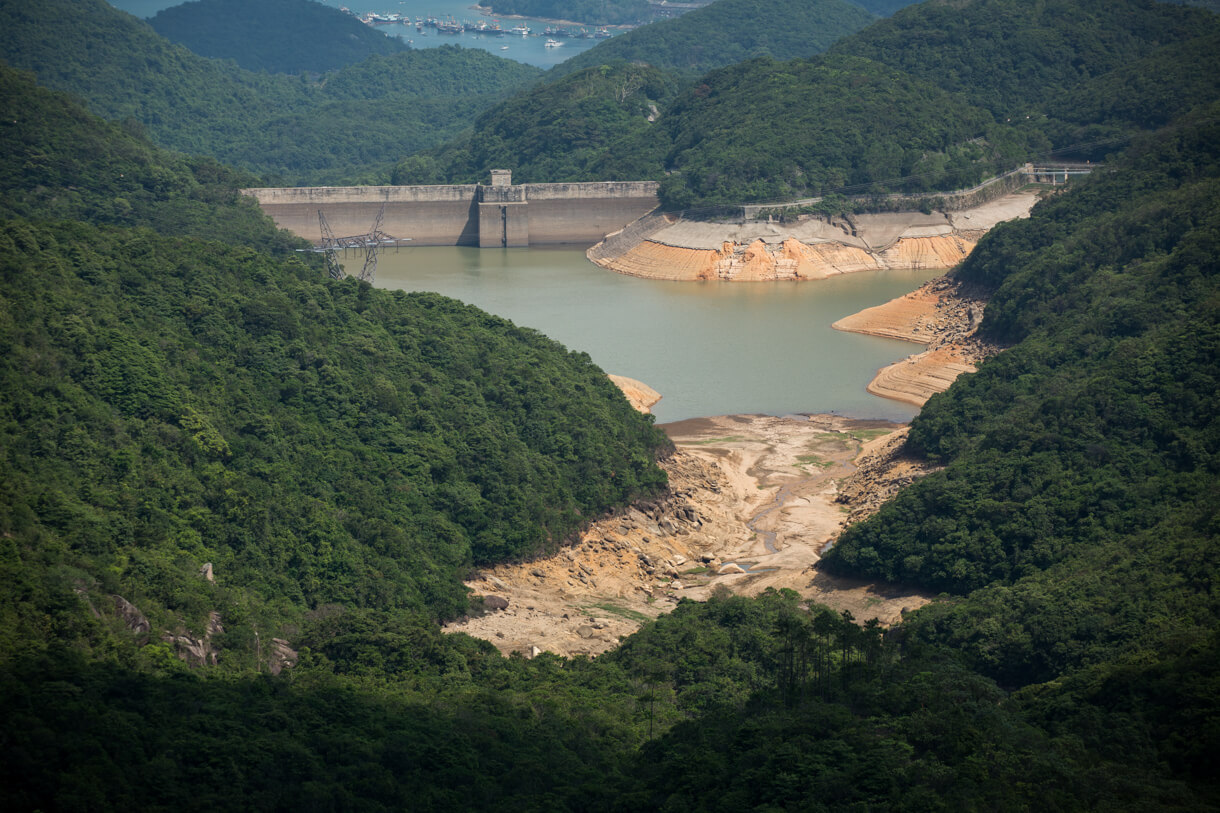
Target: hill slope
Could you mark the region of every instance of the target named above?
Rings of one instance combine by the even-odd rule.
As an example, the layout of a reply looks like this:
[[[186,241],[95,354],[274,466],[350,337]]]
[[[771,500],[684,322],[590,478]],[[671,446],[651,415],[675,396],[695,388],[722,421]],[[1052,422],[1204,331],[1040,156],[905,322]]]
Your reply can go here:
[[[232,60],[245,70],[295,74],[303,72],[323,73],[362,61],[370,56],[395,54],[407,49],[403,43],[365,25],[353,16],[310,0],[260,0],[254,3],[237,0],[197,0],[158,11],[148,22],[161,35],[203,57]]]
[[[227,588],[267,600],[277,595],[300,607],[339,601],[440,615],[462,612],[466,601],[457,577],[472,563],[530,554],[555,545],[590,516],[663,483],[650,458],[666,442],[583,354],[572,354],[538,334],[438,296],[389,294],[353,283],[328,284],[318,262],[305,263],[253,208],[219,178],[202,185],[199,165],[156,150],[86,115],[63,98],[17,80],[4,68],[6,118],[21,118],[28,137],[4,157],[4,197],[25,217],[74,216],[143,228],[113,229],[85,223],[4,222],[0,304],[3,388],[3,524],[15,549],[127,597],[148,614],[194,626],[212,586],[194,576],[205,561],[212,562]],[[121,191],[132,201],[121,211],[61,197],[75,183],[95,184],[92,195]],[[55,135],[37,146],[40,161],[58,171],[30,172],[29,160],[40,135]],[[201,214],[202,198],[218,212]]]
[[[1070,146],[1078,157],[1096,159],[1138,130],[1162,123],[1185,110],[1212,85],[1209,52],[1220,23],[1205,11],[1133,0],[1102,4],[1093,0],[1052,0],[1037,4],[1000,0],[976,0],[965,4],[930,3],[912,7],[839,41],[828,54],[790,61],[752,60],[715,70],[661,103],[648,126],[636,122],[598,154],[545,137],[532,113],[544,103],[560,111],[568,101],[559,89],[535,88],[479,117],[469,139],[429,153],[435,178],[476,177],[481,144],[495,143],[497,155],[529,154],[532,142],[548,142],[547,173],[543,181],[596,176],[659,179],[663,204],[670,209],[797,198],[846,189],[853,194],[960,189],[1032,157]],[[603,102],[607,122],[619,115],[607,90]],[[1107,121],[1085,123],[1091,110]]]
[[[322,182],[342,177],[349,181],[378,167],[384,172],[400,157],[457,135],[476,113],[540,75],[540,70],[479,51],[447,47],[372,58],[318,82],[240,70],[229,63],[199,57],[157,35],[149,26],[110,7],[104,0],[49,0],[43,3],[7,0],[0,4],[0,55],[10,66],[32,70],[43,85],[80,95],[95,113],[109,119],[138,122],[158,145],[189,153],[210,155],[226,163],[286,182]],[[89,25],[76,24],[87,17]]]
[[[783,59],[811,56],[825,50],[838,39],[861,29],[874,19],[872,15],[844,0],[780,0],[760,5],[749,0],[719,0],[711,4],[673,19],[656,22],[610,39],[557,65],[548,75],[564,75],[592,66],[620,61],[641,62],[660,68],[678,71],[692,79],[709,70],[761,56]]]

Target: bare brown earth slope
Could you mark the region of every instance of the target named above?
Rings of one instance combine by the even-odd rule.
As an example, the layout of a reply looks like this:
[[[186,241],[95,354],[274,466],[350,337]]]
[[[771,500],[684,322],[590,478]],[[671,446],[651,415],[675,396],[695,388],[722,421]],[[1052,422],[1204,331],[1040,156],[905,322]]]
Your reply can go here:
[[[665,497],[593,523],[574,545],[549,558],[499,566],[478,574],[467,584],[491,606],[508,606],[446,626],[488,640],[505,652],[597,655],[684,597],[702,600],[717,588],[751,596],[769,588],[790,588],[813,600],[850,612],[861,621],[876,617],[889,625],[930,598],[901,588],[828,577],[812,568],[828,543],[838,535],[851,511],[856,518],[870,511],[867,499],[841,495],[841,485],[859,475],[854,461],[862,454],[887,464],[868,475],[868,494],[879,491],[881,482],[909,482],[921,470],[877,454],[878,439],[891,437],[900,425],[817,414],[797,417],[729,416],[691,420],[665,426],[678,449],[664,464],[671,484]]]

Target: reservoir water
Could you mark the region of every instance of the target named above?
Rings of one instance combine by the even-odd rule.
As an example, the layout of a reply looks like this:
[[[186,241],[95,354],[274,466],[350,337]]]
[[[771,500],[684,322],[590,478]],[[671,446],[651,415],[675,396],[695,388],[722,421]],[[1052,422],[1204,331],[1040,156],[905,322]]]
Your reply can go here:
[[[628,277],[598,268],[585,258],[583,249],[498,249],[419,247],[385,251],[379,258],[375,286],[388,289],[436,291],[542,332],[573,350],[586,351],[603,370],[641,380],[665,396],[653,409],[659,423],[721,414],[782,414],[834,412],[855,417],[907,420],[918,411],[915,407],[871,396],[864,389],[878,369],[922,349],[917,344],[835,331],[829,325],[839,318],[909,292],[942,272],[925,270],[865,272],[816,281],[759,283],[667,282]],[[349,273],[358,273],[364,257],[351,254],[344,261]]]

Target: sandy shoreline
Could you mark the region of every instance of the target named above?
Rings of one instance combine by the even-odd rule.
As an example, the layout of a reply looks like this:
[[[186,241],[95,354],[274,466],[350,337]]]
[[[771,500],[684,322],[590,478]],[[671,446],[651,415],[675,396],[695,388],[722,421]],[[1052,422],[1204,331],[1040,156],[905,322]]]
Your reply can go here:
[[[533,562],[501,565],[478,574],[466,586],[504,608],[447,625],[445,629],[489,640],[505,653],[597,655],[683,599],[706,600],[715,589],[753,596],[769,588],[794,590],[808,600],[849,612],[860,621],[876,618],[888,626],[932,597],[900,586],[830,577],[815,567],[822,553],[848,523],[866,518],[902,487],[931,470],[925,464],[902,456],[906,425],[828,415],[785,416],[735,415],[690,419],[662,426],[676,446],[676,453],[662,464],[670,478],[668,494],[593,523],[573,546]],[[932,393],[942,391],[978,360],[995,351],[972,338],[984,304],[942,276],[904,296],[837,321],[834,328],[928,344],[930,349],[881,370],[868,389],[876,394],[921,405]],[[646,411],[661,395],[639,381],[610,376],[639,410]]]

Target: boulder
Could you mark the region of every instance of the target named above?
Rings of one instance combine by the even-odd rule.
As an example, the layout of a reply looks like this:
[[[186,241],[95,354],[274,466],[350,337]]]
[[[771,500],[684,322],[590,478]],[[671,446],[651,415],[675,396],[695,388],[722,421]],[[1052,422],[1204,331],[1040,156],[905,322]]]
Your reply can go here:
[[[150,633],[151,626],[148,620],[135,606],[119,595],[112,595],[116,610],[128,629],[140,635]]]
[[[298,659],[298,652],[292,648],[287,640],[279,638],[272,638],[272,646],[270,669],[271,674],[277,675],[285,668],[289,668],[295,665]]]
[[[509,606],[509,601],[503,597],[495,595],[486,595],[483,599],[483,605],[487,610],[498,611],[506,610]]]
[[[723,565],[717,571],[719,575],[737,574],[746,572],[743,568],[736,564],[731,562]]]

